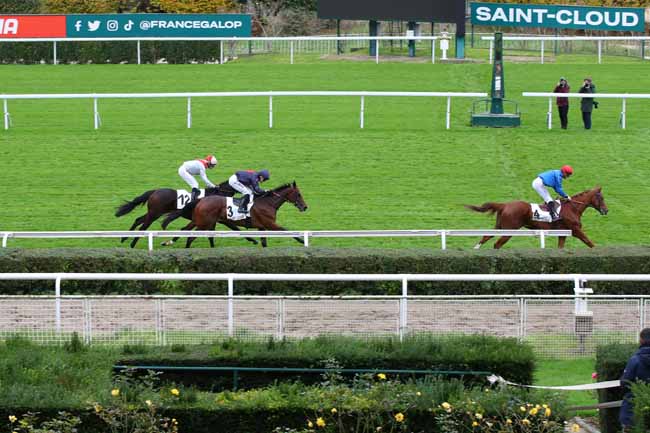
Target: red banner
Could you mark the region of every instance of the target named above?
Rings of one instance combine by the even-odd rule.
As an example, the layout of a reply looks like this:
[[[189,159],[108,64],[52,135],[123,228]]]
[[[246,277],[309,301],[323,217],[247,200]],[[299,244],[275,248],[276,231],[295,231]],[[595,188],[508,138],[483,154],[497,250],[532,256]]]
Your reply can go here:
[[[66,17],[62,15],[0,15],[0,39],[5,38],[43,38],[66,37]]]

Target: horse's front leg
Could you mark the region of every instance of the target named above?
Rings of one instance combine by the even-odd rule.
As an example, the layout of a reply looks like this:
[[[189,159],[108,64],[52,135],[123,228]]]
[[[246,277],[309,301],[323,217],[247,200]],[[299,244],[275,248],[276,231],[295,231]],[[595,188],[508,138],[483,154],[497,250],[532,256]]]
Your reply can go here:
[[[283,227],[276,224],[274,224],[268,229],[276,231],[288,231],[287,229]],[[293,237],[294,240],[303,245],[304,245],[304,239],[300,237]]]
[[[595,247],[595,245],[586,235],[581,229],[582,228],[575,228],[573,229],[572,230],[572,234],[575,238],[576,237],[582,241],[588,246],[591,248]]]

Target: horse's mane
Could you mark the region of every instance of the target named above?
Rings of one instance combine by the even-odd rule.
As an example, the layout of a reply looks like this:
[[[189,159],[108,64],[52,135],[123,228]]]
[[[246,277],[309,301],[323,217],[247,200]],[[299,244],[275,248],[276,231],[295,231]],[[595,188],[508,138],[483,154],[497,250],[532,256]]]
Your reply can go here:
[[[597,185],[596,187],[589,189],[579,193],[577,193],[571,196],[572,197],[581,197],[588,194],[593,192],[599,188]]]
[[[280,191],[284,190],[284,189],[292,187],[292,185],[291,183],[287,183],[267,191],[261,196],[264,197],[269,196]]]

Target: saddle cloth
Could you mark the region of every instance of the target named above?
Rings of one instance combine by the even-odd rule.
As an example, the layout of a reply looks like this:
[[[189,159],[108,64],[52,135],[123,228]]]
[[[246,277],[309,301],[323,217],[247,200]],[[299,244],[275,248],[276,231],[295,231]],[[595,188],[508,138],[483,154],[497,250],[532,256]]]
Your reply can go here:
[[[249,202],[247,206],[247,213],[239,213],[239,206],[241,202],[241,198],[226,197],[227,202],[226,207],[227,217],[229,220],[236,221],[242,220],[250,216],[250,211],[253,205],[253,202]]]
[[[176,206],[178,210],[183,209],[191,200],[191,192],[184,190],[176,190],[177,196]],[[200,189],[199,199],[205,197],[205,189]]]
[[[545,205],[541,205],[534,203],[530,203],[531,208],[532,212],[532,216],[533,221],[544,222],[552,223],[552,219],[550,213]],[[561,204],[559,200],[555,200],[557,212],[559,215],[561,208]]]

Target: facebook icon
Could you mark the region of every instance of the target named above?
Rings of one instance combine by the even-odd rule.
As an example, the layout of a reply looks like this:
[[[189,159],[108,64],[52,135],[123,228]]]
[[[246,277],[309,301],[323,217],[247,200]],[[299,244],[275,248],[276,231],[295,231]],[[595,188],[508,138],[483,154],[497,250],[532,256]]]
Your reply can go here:
[[[77,20],[74,25],[75,28],[77,32],[79,32],[81,28],[82,24],[82,22],[81,20]]]

